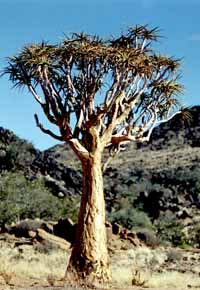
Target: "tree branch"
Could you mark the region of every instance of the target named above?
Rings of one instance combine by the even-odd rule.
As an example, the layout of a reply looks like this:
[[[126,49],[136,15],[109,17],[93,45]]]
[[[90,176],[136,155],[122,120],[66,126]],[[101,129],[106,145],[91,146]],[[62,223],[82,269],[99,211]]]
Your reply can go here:
[[[157,116],[155,119],[152,126],[151,127],[148,132],[147,136],[143,137],[142,137],[140,141],[143,142],[149,141],[153,131],[155,127],[159,126],[160,124],[165,123],[169,121],[176,116],[176,115],[181,113],[181,111],[178,111],[176,112],[169,117],[165,119],[158,121],[157,120]]]
[[[37,102],[42,106],[45,104],[36,92],[32,85],[28,85],[28,88],[34,97]]]
[[[58,107],[60,111],[62,114],[66,112],[63,105],[62,100],[59,94],[56,90],[52,82],[50,81],[49,80],[48,87],[52,95],[53,97],[54,95],[58,105]]]
[[[123,142],[123,144],[127,143],[131,141],[136,141],[137,139],[136,137],[129,134],[130,135],[121,135],[115,134],[117,135],[113,135],[111,138],[111,142],[109,142],[113,145],[115,145],[120,143],[122,144]],[[109,147],[109,144],[108,145]]]
[[[59,136],[55,134],[50,130],[49,129],[45,129],[41,123],[39,121],[37,114],[34,115],[35,119],[37,128],[38,126],[42,132],[49,135],[54,138],[60,141],[64,141],[62,137],[63,136]]]

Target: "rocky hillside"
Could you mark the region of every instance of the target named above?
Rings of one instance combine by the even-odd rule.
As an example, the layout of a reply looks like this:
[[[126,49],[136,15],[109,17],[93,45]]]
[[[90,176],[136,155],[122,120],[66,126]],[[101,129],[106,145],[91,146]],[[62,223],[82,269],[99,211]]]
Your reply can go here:
[[[198,234],[200,230],[198,226],[200,219],[200,171],[199,167],[200,155],[200,107],[196,106],[191,109],[192,118],[190,124],[183,123],[177,115],[174,119],[154,130],[151,140],[148,144],[139,145],[131,144],[126,151],[121,153],[112,162],[105,173],[105,189],[108,218],[112,221],[118,222],[130,229],[134,227],[139,228],[145,228],[152,231],[156,231],[161,236],[166,236],[166,227],[168,232],[167,239],[175,243],[183,243],[188,236],[198,244]],[[20,139],[8,130],[0,128],[0,167],[1,175],[10,172],[22,172],[28,180],[33,181],[42,177],[46,186],[55,195],[64,199],[81,195],[81,175],[80,164],[66,145],[58,145],[43,152],[38,151],[30,143]],[[195,227],[195,234],[190,231]]]
[[[25,140],[19,138],[12,132],[4,128],[0,127],[0,172],[14,172],[19,171],[23,173],[29,179],[36,179],[42,176],[45,180],[46,185],[48,186],[55,195],[59,193],[64,196],[67,195],[80,194],[81,182],[81,177],[78,171],[71,166],[70,167],[71,163],[68,164],[69,160],[73,160],[72,154],[68,149],[66,145],[60,146],[55,146],[54,148],[41,152],[35,149],[33,145]]]

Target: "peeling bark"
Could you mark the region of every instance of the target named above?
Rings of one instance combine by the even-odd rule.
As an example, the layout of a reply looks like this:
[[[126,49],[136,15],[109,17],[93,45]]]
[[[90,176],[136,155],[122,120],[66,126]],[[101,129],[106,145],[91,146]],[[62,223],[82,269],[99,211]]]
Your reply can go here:
[[[111,278],[109,268],[107,247],[107,243],[105,223],[105,205],[103,187],[103,179],[101,165],[101,152],[96,152],[92,155],[90,154],[89,158],[82,160],[83,176],[83,190],[76,236],[76,241],[74,246],[66,273],[66,278],[78,280],[86,280],[90,282],[97,280],[101,282],[110,280]]]

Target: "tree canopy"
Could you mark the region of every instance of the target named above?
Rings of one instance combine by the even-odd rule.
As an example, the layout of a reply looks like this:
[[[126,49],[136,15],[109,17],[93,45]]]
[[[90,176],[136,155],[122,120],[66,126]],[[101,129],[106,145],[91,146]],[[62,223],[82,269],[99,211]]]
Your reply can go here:
[[[49,121],[58,127],[60,131],[60,136],[42,126],[37,115],[35,115],[37,126],[44,132],[61,141],[67,141],[80,142],[85,151],[90,151],[91,144],[88,140],[88,133],[92,127],[98,132],[97,134],[105,146],[109,146],[113,151],[119,150],[121,145],[128,141],[142,141],[149,140],[153,128],[162,122],[169,120],[175,114],[181,110],[177,95],[184,89],[178,81],[180,60],[158,54],[154,51],[152,45],[160,37],[158,28],[150,29],[146,26],[135,26],[116,38],[106,39],[82,33],[75,33],[66,37],[60,44],[54,45],[48,43],[32,44],[24,47],[19,54],[9,58],[8,65],[3,72],[8,73],[15,86],[26,86],[40,105]]]

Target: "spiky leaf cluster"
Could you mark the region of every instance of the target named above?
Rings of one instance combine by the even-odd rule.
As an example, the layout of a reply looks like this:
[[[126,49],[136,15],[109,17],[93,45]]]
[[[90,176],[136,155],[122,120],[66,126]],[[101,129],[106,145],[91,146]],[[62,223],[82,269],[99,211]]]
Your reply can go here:
[[[138,26],[128,29],[127,33],[123,33],[118,37],[110,39],[105,39],[95,36],[82,33],[75,33],[66,37],[59,45],[52,45],[45,43],[28,45],[18,54],[9,58],[8,65],[3,73],[9,74],[11,81],[17,86],[24,86],[28,88],[42,108],[49,121],[60,128],[60,137],[44,127],[40,122],[37,115],[35,116],[36,122],[42,131],[60,140],[69,141],[74,138],[86,147],[85,138],[93,127],[104,146],[118,146],[125,141],[148,139],[153,128],[158,124],[172,117],[179,105],[178,94],[182,91],[182,87],[178,82],[179,60],[156,54],[151,44],[158,39],[158,28],[150,29],[146,26]],[[39,95],[42,89],[43,95]]]

